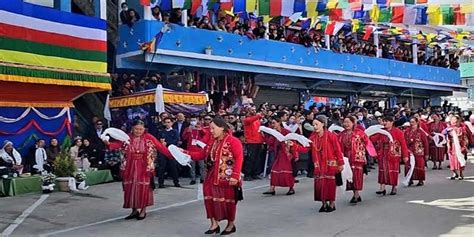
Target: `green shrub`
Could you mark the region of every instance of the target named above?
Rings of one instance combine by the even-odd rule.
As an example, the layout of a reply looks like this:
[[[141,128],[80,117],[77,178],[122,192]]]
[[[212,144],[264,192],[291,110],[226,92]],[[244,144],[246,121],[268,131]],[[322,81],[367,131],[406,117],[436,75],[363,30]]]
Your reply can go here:
[[[74,177],[74,173],[75,173],[77,169],[74,160],[70,157],[68,153],[64,152],[61,152],[54,162],[54,174],[59,177]]]

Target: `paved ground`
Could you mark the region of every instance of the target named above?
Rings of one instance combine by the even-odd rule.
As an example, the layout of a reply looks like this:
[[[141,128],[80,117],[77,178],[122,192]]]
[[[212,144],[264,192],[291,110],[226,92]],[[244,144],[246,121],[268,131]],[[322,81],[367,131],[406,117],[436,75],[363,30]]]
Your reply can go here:
[[[333,213],[317,213],[320,204],[312,201],[313,194],[312,179],[300,178],[301,183],[296,186],[296,196],[285,196],[287,189],[277,189],[277,196],[265,197],[261,194],[267,188],[268,180],[264,180],[245,183],[245,199],[238,207],[237,232],[234,236],[408,236],[457,236],[474,237],[474,160],[470,160],[466,172],[467,179],[463,181],[450,181],[445,178],[451,174],[447,169],[436,171],[428,170],[428,179],[424,187],[399,188],[398,196],[376,197],[376,172],[371,172],[366,178],[365,189],[362,194],[363,202],[354,207],[347,204],[351,197],[349,193],[338,190],[337,211]],[[121,219],[129,213],[121,207],[122,196],[120,183],[92,186],[89,190],[78,193],[54,193],[49,196],[13,231],[12,236],[184,236],[202,236],[208,226],[202,201],[197,200],[197,186],[186,186],[182,188],[168,188],[155,191],[156,204],[144,221],[126,221]],[[40,199],[41,195],[26,195],[17,197],[0,199],[0,231],[5,231],[29,207]],[[221,223],[221,228],[225,228],[225,223]],[[189,183],[183,179],[182,184]]]

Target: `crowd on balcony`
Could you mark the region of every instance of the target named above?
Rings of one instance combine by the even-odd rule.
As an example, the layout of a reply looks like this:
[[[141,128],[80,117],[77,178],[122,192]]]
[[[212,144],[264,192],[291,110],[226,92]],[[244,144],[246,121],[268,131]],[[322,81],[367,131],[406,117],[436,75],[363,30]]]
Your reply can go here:
[[[412,63],[415,62],[412,57],[416,57],[416,63],[420,65],[428,65],[453,69],[457,70],[459,66],[459,56],[463,50],[450,50],[442,49],[439,45],[429,46],[425,44],[419,44],[419,48],[416,56],[414,56],[410,41],[394,41],[389,38],[380,38],[378,47],[373,42],[372,37],[367,40],[363,40],[363,35],[352,33],[350,29],[343,28],[336,34],[330,37],[330,49],[335,52],[363,55],[373,57],[379,57]],[[207,15],[200,18],[188,15],[187,27],[226,32],[237,34],[253,39],[267,39],[299,44],[309,47],[314,47],[318,50],[321,48],[326,48],[327,44],[324,31],[316,25],[313,28],[300,26],[293,27],[284,25],[281,21],[270,21],[268,25],[268,29],[261,18],[252,18],[243,20],[238,17],[232,17],[221,11],[218,15],[218,19],[214,22]],[[156,20],[174,24],[183,25],[181,9],[175,9],[170,12],[162,12],[158,6],[151,9],[153,18]],[[135,9],[128,9],[127,4],[123,3],[120,15],[121,21],[131,27],[140,17]]]

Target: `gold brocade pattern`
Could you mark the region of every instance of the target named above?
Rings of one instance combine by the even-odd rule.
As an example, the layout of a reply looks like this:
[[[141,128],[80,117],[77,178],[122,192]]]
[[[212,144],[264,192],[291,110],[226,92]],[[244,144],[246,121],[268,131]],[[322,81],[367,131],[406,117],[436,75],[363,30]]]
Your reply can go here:
[[[391,142],[390,147],[390,152],[391,156],[397,157],[401,157],[402,156],[401,151],[401,145],[399,141],[395,140],[396,141]]]

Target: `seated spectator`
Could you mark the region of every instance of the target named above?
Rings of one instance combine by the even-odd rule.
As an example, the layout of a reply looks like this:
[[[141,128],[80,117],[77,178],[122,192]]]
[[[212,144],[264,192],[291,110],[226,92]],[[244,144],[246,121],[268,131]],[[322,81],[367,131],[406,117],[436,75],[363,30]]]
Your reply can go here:
[[[89,140],[90,139],[83,139],[83,144],[81,148],[82,150],[82,157],[90,162],[90,166],[93,167],[98,168],[100,159],[100,153],[98,149],[95,145],[95,143],[93,146]]]
[[[141,79],[138,85],[137,87],[136,85],[136,92],[140,92],[145,90],[146,84],[146,79],[144,78],[142,79]]]
[[[165,12],[162,14],[163,22],[168,23],[170,23],[170,14],[167,12]]]
[[[21,175],[23,171],[22,158],[19,152],[13,147],[13,143],[11,141],[5,140],[2,149],[0,149],[0,168],[1,166],[5,167],[10,168],[15,172]]]
[[[218,31],[228,32],[227,31],[225,24],[225,19],[223,19],[219,20],[219,21],[215,28],[216,28],[217,32]]]
[[[54,162],[59,155],[61,151],[58,140],[56,138],[52,138],[48,147],[46,150],[47,156],[47,163],[52,166],[54,163]]]
[[[74,140],[73,145],[70,149],[69,153],[71,158],[72,159],[74,160],[77,168],[80,169],[83,167],[83,154],[82,143],[83,145],[82,138],[80,137],[76,137]]]

